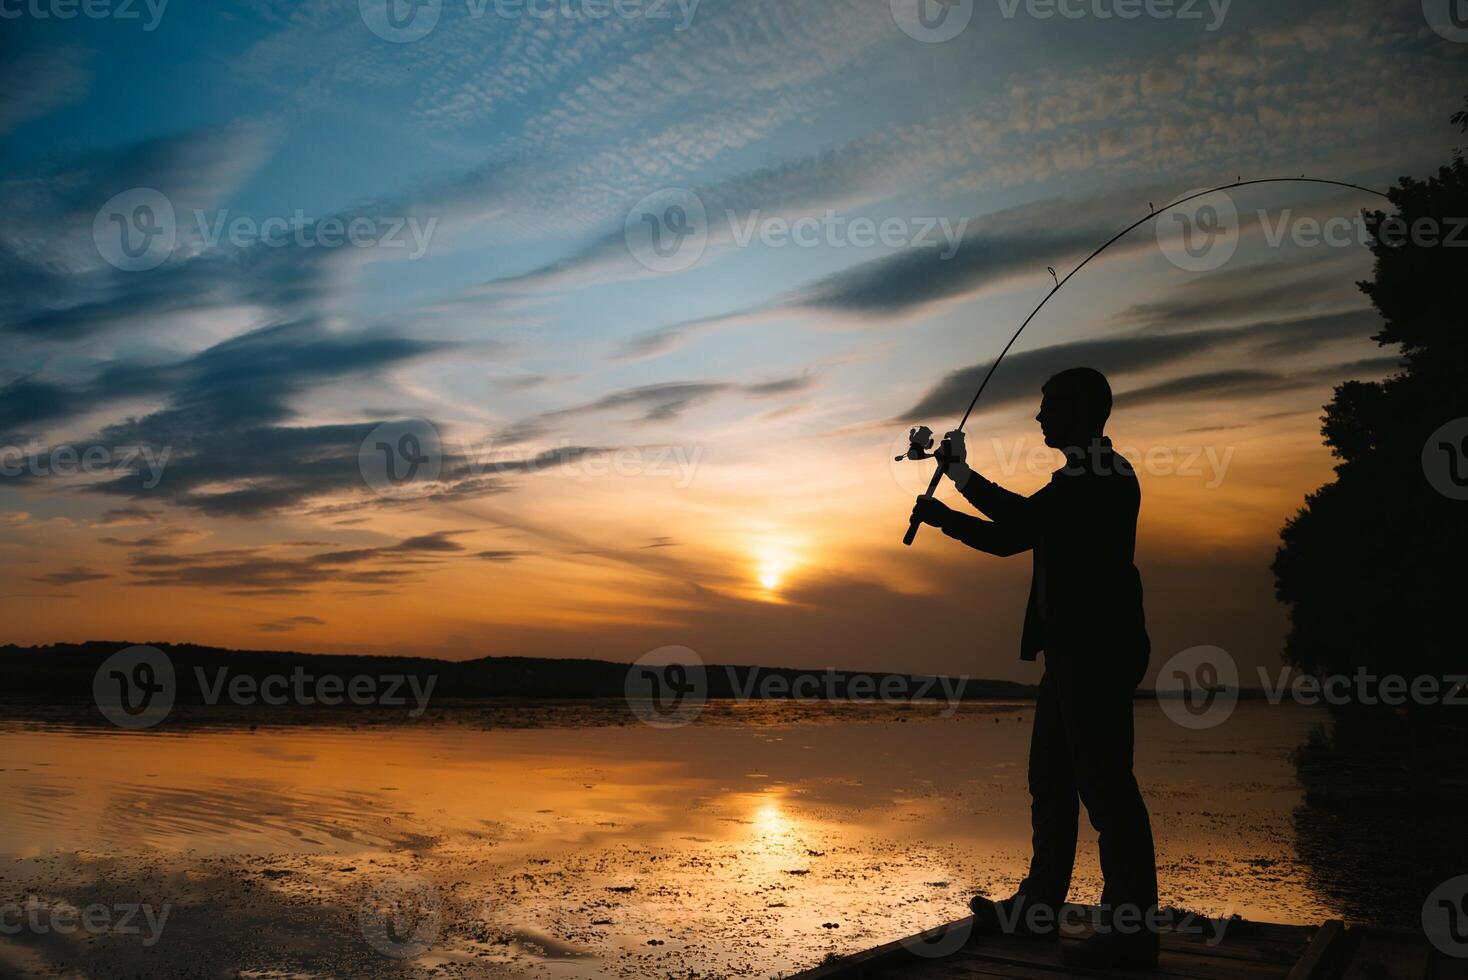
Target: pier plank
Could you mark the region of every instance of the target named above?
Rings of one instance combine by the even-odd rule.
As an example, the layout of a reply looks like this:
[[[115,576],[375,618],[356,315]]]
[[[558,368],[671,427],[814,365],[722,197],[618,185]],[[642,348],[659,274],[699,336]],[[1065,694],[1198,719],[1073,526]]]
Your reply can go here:
[[[983,937],[962,942],[971,920],[963,919],[887,944],[837,959],[796,975],[791,980],[1055,980],[1062,978],[1107,978],[1111,980],[1389,980],[1468,980],[1468,960],[1453,960],[1435,952],[1421,935],[1366,927],[1349,928],[1336,919],[1319,926],[1296,926],[1229,920],[1195,932],[1164,932],[1158,967],[1156,971],[1087,971],[1061,965],[1061,949],[1084,938],[1090,929],[1068,930],[1058,943],[1043,943],[1009,936]]]

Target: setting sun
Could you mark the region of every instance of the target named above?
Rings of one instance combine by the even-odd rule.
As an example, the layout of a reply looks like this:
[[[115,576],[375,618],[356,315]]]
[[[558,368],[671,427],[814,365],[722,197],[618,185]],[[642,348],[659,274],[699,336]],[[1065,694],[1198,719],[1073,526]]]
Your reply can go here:
[[[756,557],[756,577],[762,589],[767,593],[773,593],[779,590],[796,564],[795,556],[787,546],[771,545],[760,550]]]

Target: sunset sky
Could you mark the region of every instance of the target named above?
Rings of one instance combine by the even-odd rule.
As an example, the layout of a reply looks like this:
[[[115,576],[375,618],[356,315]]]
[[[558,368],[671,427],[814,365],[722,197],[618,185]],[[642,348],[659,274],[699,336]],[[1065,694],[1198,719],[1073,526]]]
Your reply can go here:
[[[964,410],[978,374],[1052,282],[1118,228],[1192,190],[1245,178],[1307,174],[1382,188],[1448,160],[1468,49],[1432,30],[1419,3],[1237,1],[1190,18],[1102,17],[1111,0],[1045,19],[998,0],[959,3],[964,29],[942,41],[889,0],[716,0],[592,18],[599,6],[428,1],[402,29],[379,2],[174,1],[132,19],[19,16],[0,34],[0,328],[5,336],[0,401],[3,641],[189,641],[235,647],[474,656],[504,653],[629,659],[671,643],[718,662],[895,669],[1034,680],[1016,655],[1030,560],[986,558],[927,528],[910,550],[900,540],[928,465],[892,462],[913,422],[944,431]],[[1380,200],[1345,188],[1278,183],[1233,191],[1232,255],[1179,253],[1180,223],[1138,229],[1060,292],[1015,347],[968,428],[976,468],[1018,491],[1038,489],[1056,464],[1032,421],[1044,377],[1078,363],[1107,371],[1118,397],[1109,433],[1139,468],[1144,493],[1139,552],[1156,663],[1189,645],[1217,644],[1248,665],[1277,663],[1285,622],[1268,569],[1279,526],[1331,472],[1317,417],[1336,382],[1387,375],[1395,360],[1369,340],[1377,320],[1354,285],[1371,270],[1357,231],[1315,242],[1309,222],[1350,216]],[[365,476],[381,422],[389,433],[430,431],[438,432],[437,477],[382,495]],[[163,221],[159,197],[172,212],[172,247],[129,269],[114,218]],[[651,256],[645,213],[668,220],[676,203],[703,251]],[[359,220],[371,240],[331,248],[315,237],[325,219]],[[805,218],[805,239],[786,241],[775,222]],[[106,461],[77,473],[59,446]]]

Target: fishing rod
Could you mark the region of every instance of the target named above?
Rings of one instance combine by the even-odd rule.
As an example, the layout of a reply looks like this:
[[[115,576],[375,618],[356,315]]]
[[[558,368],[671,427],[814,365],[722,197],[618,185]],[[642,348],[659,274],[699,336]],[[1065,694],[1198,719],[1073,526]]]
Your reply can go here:
[[[1332,185],[1357,190],[1390,200],[1386,193],[1350,182],[1321,178],[1309,178],[1302,175],[1297,177],[1262,178],[1247,180],[1238,179],[1232,184],[1224,184],[1188,195],[1172,202],[1159,211],[1155,209],[1123,228],[1091,253],[1062,278],[1056,278],[1052,288],[1025,318],[990,366],[957,426],[957,431],[962,431],[999,364],[1028,325],[1055,294],[1074,276],[1091,261],[1132,230],[1170,210],[1195,199],[1233,188],[1272,183],[1308,183]],[[908,452],[895,458],[917,460],[935,458],[937,464],[925,494],[930,497],[934,495],[946,471],[949,462],[946,438],[936,453],[929,453],[933,443],[932,431],[926,426],[917,426],[910,431]],[[903,540],[904,545],[911,546],[922,523],[913,518]],[[1057,277],[1053,267],[1046,266],[1052,277]]]

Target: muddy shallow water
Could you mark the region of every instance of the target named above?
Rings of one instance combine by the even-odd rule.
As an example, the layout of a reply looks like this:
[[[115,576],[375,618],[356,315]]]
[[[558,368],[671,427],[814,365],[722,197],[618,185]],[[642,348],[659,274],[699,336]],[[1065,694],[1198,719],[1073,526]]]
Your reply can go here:
[[[0,972],[93,976],[338,976],[343,975],[775,977],[961,915],[971,893],[1008,894],[1023,874],[1029,839],[1024,764],[1031,714],[1028,704],[966,705],[954,715],[856,705],[804,713],[796,706],[727,707],[684,729],[599,724],[579,707],[539,727],[484,727],[483,720],[387,727],[294,726],[125,733],[33,722],[0,724]],[[1138,703],[1138,768],[1157,836],[1163,902],[1212,914],[1307,923],[1337,914],[1296,854],[1293,815],[1302,798],[1290,755],[1324,716],[1309,708],[1246,702],[1219,728],[1195,731],[1171,724],[1154,703]],[[1093,836],[1085,829],[1073,900],[1092,901],[1099,891]]]

